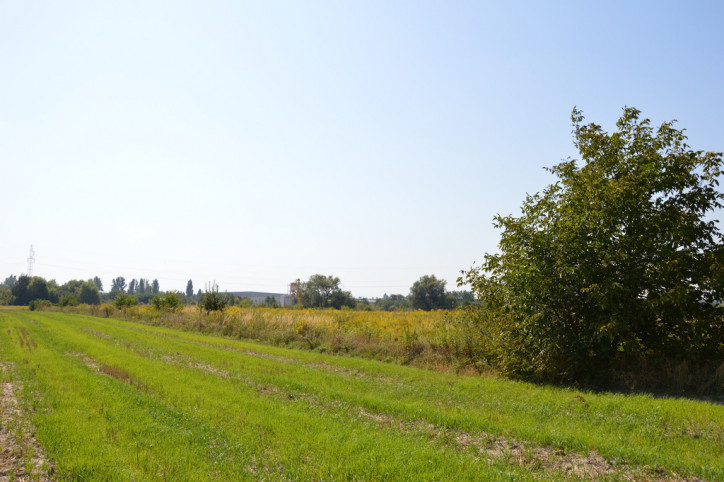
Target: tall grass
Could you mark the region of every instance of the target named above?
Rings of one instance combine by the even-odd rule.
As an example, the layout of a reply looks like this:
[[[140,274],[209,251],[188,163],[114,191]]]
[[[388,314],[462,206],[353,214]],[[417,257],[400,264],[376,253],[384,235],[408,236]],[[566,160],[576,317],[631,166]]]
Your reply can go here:
[[[487,320],[476,310],[393,312],[320,309],[248,308],[232,307],[222,312],[204,313],[190,306],[174,312],[157,310],[149,306],[135,306],[119,310],[110,305],[90,306],[82,305],[63,310],[108,317],[112,316],[155,325],[240,339],[254,340],[280,347],[304,349],[324,353],[372,359],[460,374],[494,374],[511,362],[518,363],[516,352],[501,337],[503,320]],[[627,391],[650,391],[661,394],[706,396],[724,402],[724,361],[693,364],[680,360],[654,360],[642,359],[637,368],[626,372],[618,372],[606,380],[590,380],[586,386]]]
[[[188,306],[177,312],[158,311],[148,306],[135,306],[121,311],[109,305],[91,306],[87,305],[63,309],[72,312],[115,317],[183,330],[214,334],[240,339],[256,340],[276,346],[312,350],[317,352],[366,358],[459,373],[480,373],[491,368],[479,355],[480,338],[471,332],[463,311],[412,311],[400,312],[308,309],[252,308],[231,307],[223,312],[207,314]]]

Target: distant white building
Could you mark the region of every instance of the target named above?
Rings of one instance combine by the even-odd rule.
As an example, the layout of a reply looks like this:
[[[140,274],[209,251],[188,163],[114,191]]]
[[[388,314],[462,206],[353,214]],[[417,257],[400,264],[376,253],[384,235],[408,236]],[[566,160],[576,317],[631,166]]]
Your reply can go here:
[[[248,298],[254,303],[260,303],[265,302],[268,297],[272,297],[282,306],[287,306],[291,304],[293,300],[292,296],[287,294],[275,293],[261,292],[249,291],[243,292],[229,292],[229,294],[242,298]]]

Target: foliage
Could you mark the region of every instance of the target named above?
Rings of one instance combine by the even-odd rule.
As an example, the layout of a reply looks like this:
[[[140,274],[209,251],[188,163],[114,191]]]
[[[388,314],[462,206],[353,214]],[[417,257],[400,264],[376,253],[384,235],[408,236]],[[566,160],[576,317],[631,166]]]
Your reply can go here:
[[[448,309],[451,305],[451,301],[446,294],[445,287],[446,281],[441,279],[439,280],[433,275],[425,275],[415,282],[411,288],[409,297],[413,309],[421,309],[427,311],[438,309]]]
[[[187,283],[186,290],[186,297],[189,298],[193,298],[194,294],[193,282],[190,278]]]
[[[203,310],[208,314],[212,311],[223,311],[226,307],[228,303],[227,297],[218,293],[218,284],[213,283],[199,299],[199,308]]]
[[[49,300],[43,299],[32,299],[28,304],[30,312],[31,311],[42,310],[51,306],[51,302]]]
[[[77,306],[79,303],[78,299],[72,294],[65,294],[59,299],[58,303],[59,305],[64,307],[69,306]]]
[[[135,297],[126,293],[119,293],[115,298],[113,302],[114,306],[119,309],[127,308],[135,304],[137,301]]]
[[[124,277],[117,277],[112,280],[111,292],[116,293],[121,292],[125,292],[126,286],[126,282]]]
[[[264,307],[273,308],[279,308],[280,306],[279,302],[277,300],[274,296],[267,296],[264,301],[260,305]]]
[[[14,303],[18,305],[27,305],[30,300],[28,297],[28,287],[31,281],[30,277],[26,275],[20,275],[17,280],[13,285],[11,289],[14,299]]]
[[[374,307],[376,309],[387,311],[393,311],[409,309],[410,307],[409,300],[405,295],[399,294],[393,294],[389,295],[385,293],[382,297],[375,300]]]
[[[92,281],[96,286],[98,291],[103,291],[103,284],[101,279],[97,276],[95,276]]]
[[[41,277],[30,277],[26,275],[21,275],[12,287],[11,291],[14,298],[13,302],[18,305],[27,305],[34,300],[45,300],[53,302],[57,302],[57,295],[55,291],[56,286],[54,282],[48,282]]]
[[[14,297],[12,293],[11,288],[4,284],[0,286],[0,305],[13,305]]]
[[[156,310],[167,310],[171,312],[175,312],[180,308],[182,304],[180,294],[176,292],[168,292],[162,295],[158,294],[152,296],[151,303]]]
[[[350,291],[343,291],[340,287],[340,280],[338,277],[316,274],[311,276],[307,282],[302,283],[300,290],[300,297],[302,304],[306,307],[312,307],[325,308],[330,307],[339,309],[344,306],[355,307],[355,301],[352,297]]]
[[[78,298],[78,302],[87,304],[94,305],[100,304],[100,295],[99,290],[97,284],[93,281],[88,281],[83,283],[80,287]]]
[[[11,288],[17,281],[17,277],[14,275],[10,275],[3,281],[2,286],[7,286],[5,287]]]
[[[51,300],[51,296],[49,288],[48,283],[44,278],[36,276],[32,278],[28,286],[27,296],[29,300]]]
[[[721,311],[714,306],[722,297],[723,254],[720,234],[714,221],[706,217],[714,210],[720,208],[723,196],[717,189],[722,163],[721,153],[694,151],[686,145],[684,133],[667,121],[654,131],[648,119],[641,120],[639,110],[625,107],[616,132],[610,135],[594,124],[582,125],[583,115],[575,108],[572,114],[574,141],[584,163],[580,168],[575,160],[567,160],[548,170],[559,179],[553,184],[524,200],[521,217],[496,216],[494,226],[501,229],[500,254],[487,254],[481,267],[470,269],[462,280],[468,282],[486,305],[487,317],[501,319],[498,340],[508,353],[503,366],[507,372],[542,379],[575,379],[601,377],[616,369],[627,369],[645,357],[649,360],[677,358],[693,362],[724,357],[724,330]]]
[[[470,291],[464,290],[460,291],[452,291],[447,293],[449,307],[454,309],[463,308],[471,305],[475,303],[475,299],[473,294]]]

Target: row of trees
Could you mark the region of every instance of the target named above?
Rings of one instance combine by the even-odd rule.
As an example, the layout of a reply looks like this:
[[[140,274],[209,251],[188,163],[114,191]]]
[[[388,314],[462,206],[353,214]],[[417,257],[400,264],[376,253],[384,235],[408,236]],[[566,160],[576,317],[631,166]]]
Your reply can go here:
[[[400,294],[386,295],[371,302],[367,300],[354,298],[349,291],[344,291],[340,286],[340,281],[338,277],[316,274],[311,276],[307,282],[302,283],[296,297],[296,302],[306,307],[331,308],[339,309],[345,307],[361,309],[374,309],[390,311],[398,310],[419,309],[423,310],[452,309],[472,304],[474,300],[472,293],[465,291],[459,291],[447,292],[446,287],[446,280],[438,279],[433,275],[424,275],[412,285],[408,296]]]
[[[12,275],[5,279],[0,289],[0,304],[7,304],[26,305],[35,300],[43,300],[65,306],[81,303],[92,304],[99,304],[101,300],[101,294],[97,283],[92,279],[86,281],[78,280],[72,280],[62,285],[58,285],[54,280],[48,281],[41,277],[31,277],[24,275],[17,277]]]
[[[148,304],[157,304],[159,299],[164,299],[157,280],[133,279],[127,284],[124,277],[116,277],[111,282],[111,290],[107,293],[102,292],[103,282],[97,277],[86,281],[72,280],[60,286],[54,280],[48,281],[41,277],[16,276],[10,275],[0,286],[0,304],[11,304],[26,305],[35,300],[44,300],[66,306],[80,303],[93,304],[112,302],[120,306],[128,306],[139,303]],[[448,292],[445,287],[447,282],[432,275],[422,277],[411,286],[409,295],[393,294],[372,301],[356,298],[348,291],[342,290],[339,277],[315,274],[301,285],[293,304],[313,308],[347,308],[385,310],[389,311],[416,309],[427,310],[452,309],[473,304],[473,294],[466,291]],[[214,283],[204,291],[200,290],[195,294],[192,280],[188,280],[186,294],[171,292],[178,298],[178,303],[196,303],[209,305],[210,310],[236,305],[241,306],[254,306],[279,307],[278,301],[270,296],[264,302],[254,304],[249,298],[242,298],[218,292],[218,286]],[[169,304],[175,306],[177,302],[169,299]]]

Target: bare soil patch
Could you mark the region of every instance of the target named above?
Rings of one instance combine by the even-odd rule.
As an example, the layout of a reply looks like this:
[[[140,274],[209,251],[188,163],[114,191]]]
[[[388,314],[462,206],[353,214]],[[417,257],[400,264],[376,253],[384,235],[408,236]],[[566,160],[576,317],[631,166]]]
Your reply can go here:
[[[6,381],[1,384],[0,399],[0,482],[10,481],[39,480],[43,481],[50,480],[49,475],[50,466],[43,452],[34,437],[33,427],[21,409],[16,396],[17,387],[11,382]],[[9,371],[9,365],[0,363],[0,372]]]

